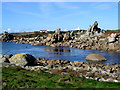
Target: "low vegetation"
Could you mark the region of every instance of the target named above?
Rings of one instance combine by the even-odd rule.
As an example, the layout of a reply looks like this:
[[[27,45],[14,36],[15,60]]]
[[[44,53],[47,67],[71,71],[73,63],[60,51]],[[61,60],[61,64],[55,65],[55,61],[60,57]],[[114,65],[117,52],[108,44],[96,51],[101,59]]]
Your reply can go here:
[[[99,82],[94,80],[86,79],[71,75],[62,75],[52,74],[46,73],[40,70],[36,72],[34,71],[29,71],[19,68],[21,67],[7,68],[3,67],[2,70],[3,87],[2,87],[3,89],[8,88],[120,88],[120,83],[106,82]]]

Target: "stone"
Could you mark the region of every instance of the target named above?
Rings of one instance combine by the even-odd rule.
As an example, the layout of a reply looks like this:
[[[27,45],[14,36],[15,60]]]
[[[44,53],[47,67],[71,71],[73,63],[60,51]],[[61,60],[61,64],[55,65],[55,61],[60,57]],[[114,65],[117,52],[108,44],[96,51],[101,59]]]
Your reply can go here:
[[[72,30],[70,33],[70,36],[74,36],[74,32]]]
[[[109,46],[109,50],[119,50],[119,45],[118,45],[114,43],[109,43],[108,48]]]
[[[3,56],[5,55],[0,55],[0,63],[6,62],[9,63],[9,59],[6,57]]]
[[[119,36],[115,33],[116,34],[112,33],[108,38],[108,42],[111,43],[115,42],[116,41],[116,37]]]
[[[8,60],[14,55],[10,54],[6,54],[8,55],[4,55],[2,56],[8,59]]]
[[[35,58],[31,55],[25,53],[22,53],[14,55],[9,59],[10,63],[15,64],[24,65],[22,66],[27,66],[28,65],[29,66],[36,65],[36,63],[37,63]]]
[[[60,30],[62,29],[58,28],[55,32],[55,34],[60,34]]]
[[[3,57],[3,55],[0,55],[0,63],[4,63],[2,62],[6,61],[6,58]]]
[[[80,65],[84,63],[79,61],[78,61],[74,61],[75,66],[76,65]]]
[[[90,24],[89,28],[86,33],[81,36],[82,38],[85,37],[91,37],[96,36],[103,35],[101,30],[102,29],[98,28],[98,22],[96,20],[92,26]]]
[[[3,35],[0,35],[0,41],[5,41],[6,42],[13,39],[14,38],[13,35],[9,34],[8,32],[4,32]]]
[[[86,60],[91,61],[106,61],[107,59],[103,56],[100,54],[89,54],[86,58]]]

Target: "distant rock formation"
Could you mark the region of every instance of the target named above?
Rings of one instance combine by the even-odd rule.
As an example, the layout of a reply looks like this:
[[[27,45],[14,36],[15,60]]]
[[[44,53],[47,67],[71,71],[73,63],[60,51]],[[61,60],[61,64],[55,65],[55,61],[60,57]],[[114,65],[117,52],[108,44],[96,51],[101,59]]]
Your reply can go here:
[[[96,20],[92,26],[90,24],[90,26],[86,33],[82,35],[81,34],[81,38],[87,37],[91,37],[101,35],[103,35],[103,31],[99,28],[98,27],[98,22]]]
[[[12,40],[13,39],[13,35],[9,34],[8,32],[4,32],[3,35],[0,36],[0,41],[5,41],[5,42],[9,40]]]
[[[62,29],[58,28],[55,32],[55,34],[60,34],[60,30]]]
[[[90,26],[88,30],[88,32],[97,31],[98,31],[99,34],[101,30],[102,29],[98,28],[98,22],[96,20],[92,26],[90,24]]]
[[[49,34],[46,39],[45,42],[48,42],[55,43],[63,41],[70,40],[73,35],[74,35],[73,31],[72,30],[70,34],[70,32],[64,34],[60,32],[62,31],[59,31],[62,29],[58,28],[55,32],[54,34]]]
[[[94,36],[100,33],[102,33],[102,31],[99,27],[98,29],[98,22],[96,20],[92,26],[90,25],[89,29],[87,31],[87,35],[92,36]]]

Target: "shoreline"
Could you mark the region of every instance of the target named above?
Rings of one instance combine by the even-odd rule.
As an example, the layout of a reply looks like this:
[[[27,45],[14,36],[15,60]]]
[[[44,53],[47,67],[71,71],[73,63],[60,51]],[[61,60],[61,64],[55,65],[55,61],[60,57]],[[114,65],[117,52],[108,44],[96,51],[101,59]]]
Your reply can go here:
[[[96,62],[93,62],[88,60],[86,61],[86,59],[84,58],[85,61],[81,61],[86,63],[87,62],[92,64],[103,64],[106,65],[110,63],[104,63],[105,61],[96,61]],[[120,52],[114,52],[114,51],[102,51],[102,50],[94,50],[98,52],[116,53],[116,54],[119,54]],[[45,49],[46,51],[55,51],[56,49],[54,49],[54,46],[53,49],[50,49],[49,48],[48,49],[47,48]],[[70,52],[71,51],[66,49],[64,51],[63,50],[62,51],[58,50],[59,52]],[[21,44],[21,43],[17,43],[15,41],[9,41],[9,42],[14,42],[15,44]],[[68,48],[71,48],[69,46],[57,46],[57,47],[68,47]],[[57,54],[57,55],[61,55],[60,53],[49,53],[49,54]],[[46,46],[45,44],[44,46],[42,45],[43,47],[51,47],[51,46]],[[50,59],[50,58],[42,57],[43,59]],[[117,62],[109,65],[119,64]],[[29,44],[29,45],[32,45],[30,43],[24,43],[24,44]],[[91,50],[91,49],[84,49],[84,50]],[[42,58],[38,56],[38,57],[35,58]],[[69,59],[64,59],[64,60],[68,60],[69,61]],[[54,59],[53,60],[56,60],[57,58]],[[79,48],[76,48],[76,49],[79,49]],[[75,60],[71,62],[74,62]],[[76,61],[79,61],[79,60],[76,60]],[[35,45],[36,46],[36,45]],[[82,49],[81,50],[82,50]],[[11,54],[11,53],[10,53]],[[16,53],[17,54],[17,53]],[[52,59],[52,58],[51,58]]]
[[[72,62],[67,60],[55,60],[40,58],[36,58],[37,64],[32,66],[24,66],[19,64],[9,63],[4,62],[2,63],[3,67],[13,67],[20,66],[20,67],[25,69],[28,70],[32,70],[34,71],[41,70],[45,72],[47,72],[53,74],[51,73],[55,74],[54,73],[62,75],[71,74],[73,72],[77,74],[78,74],[78,76],[83,78],[97,80],[97,81],[112,82],[120,82],[120,64],[111,65],[107,64],[108,65],[100,64],[91,64],[87,62],[76,61]]]
[[[94,46],[88,47],[88,48],[86,46],[85,47],[83,46],[83,48],[79,47],[79,44],[77,44],[73,46],[71,45],[71,43],[68,41],[68,42],[58,42],[58,43],[53,43],[53,44],[48,43],[50,44],[42,43],[38,41],[34,41],[34,42],[26,42],[26,40],[25,41],[23,40],[22,41],[19,41],[19,40],[11,40],[6,42],[15,42],[16,44],[30,44],[30,45],[35,45],[35,46],[49,46],[49,47],[69,47],[69,48],[77,48],[77,49],[83,49],[83,50],[96,50],[100,52],[113,52],[113,53],[120,53],[120,48],[119,49],[111,49],[110,51],[109,49],[106,50],[105,48],[107,48],[106,46],[105,48],[97,48],[97,47],[96,48]],[[120,43],[117,44],[117,47],[119,47]],[[67,43],[69,43],[68,45]],[[34,39],[34,38],[33,38]],[[3,42],[3,41],[2,41]],[[111,44],[112,44],[112,43]],[[82,44],[81,44],[82,45]],[[109,46],[108,47],[109,47]]]

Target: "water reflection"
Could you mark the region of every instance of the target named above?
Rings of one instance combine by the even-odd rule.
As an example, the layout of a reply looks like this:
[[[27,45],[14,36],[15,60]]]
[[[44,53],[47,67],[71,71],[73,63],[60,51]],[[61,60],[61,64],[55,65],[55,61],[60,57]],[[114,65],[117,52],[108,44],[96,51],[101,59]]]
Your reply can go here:
[[[86,62],[85,58],[87,58],[85,57],[92,53],[99,54],[103,55],[103,56],[108,60],[104,62],[100,62],[98,63],[109,64],[107,63],[112,64],[120,64],[120,53],[116,53],[104,52],[100,52],[96,50],[84,50],[75,48],[63,47],[56,47],[40,46],[33,46],[29,44],[16,44],[13,42],[3,42],[2,45],[2,54],[11,54],[15,55],[13,54],[23,53],[27,53],[32,55],[36,58],[46,58],[56,60],[56,59],[65,60],[69,60],[73,62],[74,61],[79,61]]]
[[[70,49],[58,48],[44,48],[44,50],[48,51],[61,52],[70,52]]]
[[[63,54],[60,53],[48,53],[50,54],[61,55]]]

